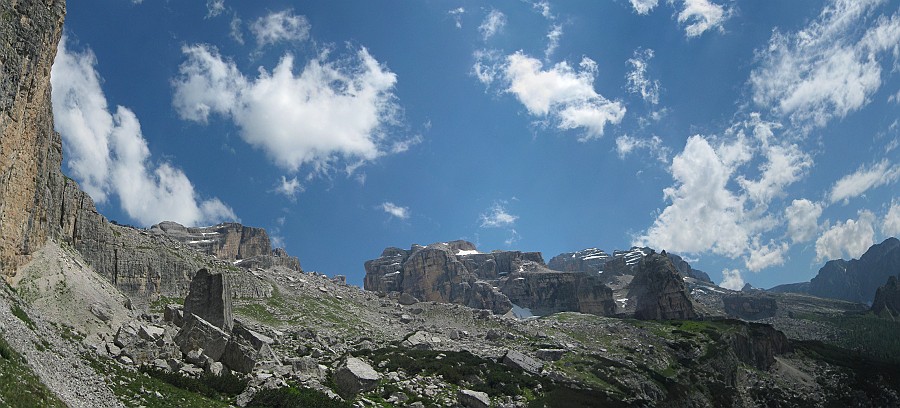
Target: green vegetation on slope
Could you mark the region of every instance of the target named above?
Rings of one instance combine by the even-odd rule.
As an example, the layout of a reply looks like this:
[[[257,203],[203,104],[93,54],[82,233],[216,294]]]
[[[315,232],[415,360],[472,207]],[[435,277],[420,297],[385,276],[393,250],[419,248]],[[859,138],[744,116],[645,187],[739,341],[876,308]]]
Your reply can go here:
[[[0,406],[13,406],[25,408],[64,407],[66,406],[46,387],[28,366],[24,358],[11,348],[4,338],[0,336]]]

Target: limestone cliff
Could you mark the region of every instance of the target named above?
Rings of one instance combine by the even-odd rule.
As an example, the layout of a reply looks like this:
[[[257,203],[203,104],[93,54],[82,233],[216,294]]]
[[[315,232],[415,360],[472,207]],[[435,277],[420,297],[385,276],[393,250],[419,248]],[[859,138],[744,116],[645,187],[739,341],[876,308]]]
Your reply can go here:
[[[635,317],[639,319],[665,320],[674,319],[691,319],[697,317],[681,276],[664,251],[662,254],[652,253],[641,260],[636,268],[635,276],[630,286],[629,299],[636,299]]]
[[[61,34],[65,8],[64,0],[0,1],[0,70],[3,74],[0,80],[0,272],[10,274],[27,261],[30,254],[41,248],[46,239],[59,231],[59,213],[61,193],[67,183],[59,171],[62,158],[61,138],[53,129],[50,95],[50,71]]]

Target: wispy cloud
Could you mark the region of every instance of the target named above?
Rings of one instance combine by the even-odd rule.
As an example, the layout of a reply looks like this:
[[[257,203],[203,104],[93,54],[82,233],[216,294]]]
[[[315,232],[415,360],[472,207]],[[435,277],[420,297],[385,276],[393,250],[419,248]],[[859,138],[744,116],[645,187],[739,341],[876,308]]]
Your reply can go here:
[[[392,217],[402,220],[407,220],[410,216],[410,212],[408,207],[402,207],[395,204],[391,202],[383,202],[380,207],[384,212],[388,214]]]
[[[660,84],[658,80],[650,80],[647,76],[647,71],[650,60],[654,57],[654,51],[651,49],[639,49],[634,51],[634,56],[627,62],[632,66],[632,70],[626,74],[627,86],[627,90],[631,93],[640,95],[643,100],[654,105],[659,103]]]
[[[682,4],[683,6],[677,16],[677,20],[680,24],[684,24],[685,34],[689,37],[696,37],[711,29],[717,29],[722,30],[722,25],[728,17],[728,13],[723,6],[713,3],[708,0],[684,0]]]
[[[225,7],[224,0],[207,0],[206,4],[207,8],[207,14],[205,18],[210,19],[208,18],[213,18],[219,16],[223,11],[224,13]]]
[[[293,177],[289,179],[282,175],[280,181],[277,185],[274,191],[279,194],[281,194],[291,199],[296,199],[296,195],[304,191],[304,188],[296,177]]]
[[[484,40],[486,41],[503,30],[507,20],[505,14],[496,9],[492,9],[483,21],[479,27],[479,31],[480,31]]]
[[[848,203],[850,198],[860,196],[870,189],[884,185],[895,183],[900,177],[900,166],[891,164],[887,159],[883,160],[869,167],[862,166],[855,172],[843,177],[834,184],[829,195],[829,201],[832,203],[841,202]]]
[[[256,38],[257,46],[262,47],[275,44],[281,41],[296,42],[304,41],[309,38],[309,32],[311,27],[305,16],[299,15],[295,15],[291,9],[287,9],[279,12],[273,12],[256,20],[250,25],[250,29]]]
[[[507,211],[503,204],[498,202],[493,205],[484,213],[480,214],[480,226],[483,228],[494,228],[509,227],[513,226],[519,217],[511,214]]]
[[[453,18],[456,28],[461,29],[462,27],[462,15],[467,11],[462,7],[457,7],[459,8],[452,9],[447,12]]]

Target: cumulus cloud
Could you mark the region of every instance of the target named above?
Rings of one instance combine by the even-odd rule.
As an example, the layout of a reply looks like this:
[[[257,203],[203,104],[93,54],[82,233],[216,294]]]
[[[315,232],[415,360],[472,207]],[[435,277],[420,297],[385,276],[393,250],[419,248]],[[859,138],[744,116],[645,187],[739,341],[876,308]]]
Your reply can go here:
[[[282,175],[280,181],[277,185],[274,191],[287,197],[292,199],[296,198],[296,195],[304,191],[304,188],[296,177],[293,177],[289,179]]]
[[[213,18],[219,16],[225,9],[224,0],[207,0],[206,4],[207,8],[207,14],[205,18]]]
[[[709,142],[698,134],[689,138],[682,153],[675,156],[672,162],[671,171],[676,182],[674,186],[664,189],[664,197],[671,202],[657,218],[644,235],[637,238],[637,246],[645,245],[674,252],[697,253],[709,250],[714,253],[734,258],[743,254],[748,245],[749,236],[747,228],[742,223],[744,217],[743,198],[732,193],[726,187],[734,169],[726,164]]]
[[[794,243],[800,243],[812,240],[816,235],[818,231],[818,218],[822,215],[823,208],[820,203],[815,203],[806,199],[800,199],[798,200],[793,200],[790,206],[785,209],[784,214],[788,224],[788,229],[787,234]]]
[[[393,92],[398,77],[381,64],[364,48],[358,49],[355,54],[343,60],[329,60],[327,51],[308,61],[298,74],[294,73],[294,57],[287,53],[270,73],[261,67],[257,78],[248,78],[239,72],[234,62],[223,58],[216,49],[207,45],[183,46],[186,61],[179,67],[179,74],[173,81],[174,89],[173,105],[183,119],[204,123],[212,113],[232,120],[240,129],[241,138],[251,145],[262,150],[279,166],[291,172],[297,171],[302,165],[309,164],[317,171],[328,171],[331,163],[341,158],[348,162],[371,161],[387,153],[395,141],[387,138],[386,128],[398,122],[399,111]]]
[[[892,199],[891,204],[882,224],[882,234],[886,236],[893,236],[895,237],[900,236],[900,200]]]
[[[812,158],[796,145],[776,145],[764,146],[764,153],[766,160],[760,167],[761,175],[758,180],[749,180],[743,177],[738,178],[738,182],[744,189],[751,200],[761,205],[768,205],[772,199],[783,194],[784,188],[800,179],[805,171],[812,166]]]
[[[742,289],[745,284],[743,279],[739,270],[735,269],[730,270],[726,269],[722,271],[723,279],[719,286],[723,288],[738,291]]]
[[[786,243],[776,244],[773,240],[766,244],[760,244],[758,237],[755,237],[752,243],[749,252],[749,256],[745,259],[745,264],[748,269],[753,272],[757,272],[763,269],[773,266],[783,265],[785,261],[785,254],[790,246]]]
[[[453,19],[455,24],[456,28],[460,29],[462,26],[461,16],[465,13],[465,9],[463,7],[459,7],[459,8],[449,10],[448,13]]]
[[[627,90],[631,93],[640,95],[643,100],[652,104],[658,104],[659,100],[659,90],[660,86],[658,80],[651,80],[647,78],[647,69],[649,62],[653,57],[654,53],[652,49],[639,49],[634,51],[634,56],[627,62],[632,66],[632,70],[626,74],[627,85]]]
[[[787,116],[797,125],[807,131],[816,126],[822,127],[833,117],[842,118],[866,105],[881,85],[882,59],[889,53],[896,61],[900,45],[900,16],[896,13],[889,18],[882,16],[875,18],[875,11],[885,2],[878,0],[836,0],[824,8],[817,19],[804,28],[794,33],[774,32],[766,48],[758,52],[760,64],[750,75],[753,102],[762,107],[771,107],[775,113]],[[875,23],[863,30],[869,21]]]
[[[404,207],[398,206],[391,202],[385,202],[381,204],[381,209],[392,217],[402,220],[407,220],[410,216],[409,207]]]
[[[502,203],[496,203],[490,207],[487,212],[480,215],[481,227],[484,228],[491,228],[508,227],[513,226],[519,217],[515,215],[509,214]]]
[[[850,198],[856,197],[862,195],[869,189],[896,182],[900,176],[900,166],[891,164],[887,159],[885,159],[869,167],[862,166],[854,173],[844,176],[834,184],[829,195],[829,199],[832,204],[841,201],[848,203]]]
[[[627,111],[621,102],[608,100],[594,90],[593,84],[597,71],[597,63],[584,56],[577,71],[564,61],[556,64],[545,70],[541,61],[519,51],[506,57],[505,63],[500,69],[508,86],[506,91],[514,95],[526,108],[531,115],[541,118],[548,118],[560,129],[564,130],[580,128],[586,131],[580,140],[584,141],[602,136],[606,124],[619,124]]]
[[[859,258],[875,241],[875,232],[874,225],[876,218],[872,212],[864,210],[859,212],[857,220],[849,219],[845,222],[839,222],[824,232],[816,241],[817,262],[840,258]]]
[[[506,16],[498,10],[492,9],[478,28],[481,33],[484,40],[486,41],[498,33],[501,32],[506,23]]]
[[[111,113],[100,85],[101,79],[95,68],[96,58],[90,50],[79,53],[68,50],[67,38],[63,37],[59,44],[55,61],[51,71],[52,101],[56,130],[62,135],[68,165],[73,176],[98,203],[105,203],[111,195],[117,197],[121,207],[130,218],[145,226],[165,220],[171,220],[188,225],[195,225],[236,219],[234,212],[217,198],[203,200],[198,197],[191,182],[183,172],[166,162],[156,165],[149,159],[151,155],[137,118],[128,108],[119,106]]]
[[[649,14],[650,11],[658,5],[658,0],[629,0],[636,13],[640,15],[644,15]]]
[[[281,41],[300,42],[309,38],[309,32],[311,27],[305,16],[299,15],[295,15],[291,9],[287,9],[279,12],[273,12],[256,20],[250,25],[250,29],[256,38],[257,45],[261,47],[275,44]]]
[[[708,0],[684,0],[682,9],[677,16],[677,21],[681,24],[685,24],[685,32],[688,37],[696,37],[711,29],[722,29],[722,25],[727,18],[728,14],[723,6],[713,3]]]

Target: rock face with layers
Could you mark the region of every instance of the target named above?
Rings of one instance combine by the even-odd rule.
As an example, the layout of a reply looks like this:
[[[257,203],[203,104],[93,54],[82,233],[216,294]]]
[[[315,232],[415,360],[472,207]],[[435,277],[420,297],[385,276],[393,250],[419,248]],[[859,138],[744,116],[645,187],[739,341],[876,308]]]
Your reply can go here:
[[[766,295],[762,293],[738,293],[726,295],[722,298],[727,315],[749,320],[756,320],[774,317],[778,309],[776,299],[770,295]]]
[[[653,253],[643,258],[637,266],[634,279],[630,286],[629,298],[637,299],[636,309],[634,314],[636,318],[650,320],[692,319],[697,317],[681,276],[664,251],[662,254]]]
[[[150,227],[149,233],[155,235],[164,235],[200,252],[214,257],[218,259],[234,262],[238,261],[241,266],[252,268],[267,268],[278,265],[298,271],[302,270],[298,258],[288,255],[283,248],[272,248],[270,239],[266,231],[261,228],[245,226],[238,223],[229,222],[207,227],[186,227],[173,221],[165,221]]]
[[[628,250],[614,250],[612,256],[601,249],[591,248],[576,252],[563,253],[552,258],[548,264],[549,269],[560,271],[583,272],[603,272],[606,276],[613,275],[634,274],[634,268],[643,257],[650,253],[650,248],[633,247]],[[677,255],[669,253],[667,255],[682,276],[694,278],[707,283],[713,283],[705,272],[692,268],[690,264]]]
[[[398,292],[420,300],[462,304],[470,307],[491,310],[496,313],[504,313],[510,310],[513,304],[531,309],[533,313],[544,314],[562,311],[573,311],[605,315],[613,314],[615,309],[611,291],[597,277],[579,272],[550,271],[544,263],[541,254],[537,252],[499,251],[480,253],[471,242],[452,241],[426,246],[413,245],[409,251],[392,247],[384,250],[380,258],[366,262],[365,290],[386,292]]]

